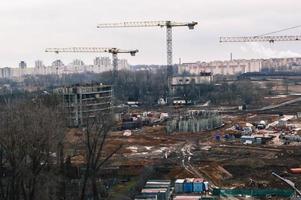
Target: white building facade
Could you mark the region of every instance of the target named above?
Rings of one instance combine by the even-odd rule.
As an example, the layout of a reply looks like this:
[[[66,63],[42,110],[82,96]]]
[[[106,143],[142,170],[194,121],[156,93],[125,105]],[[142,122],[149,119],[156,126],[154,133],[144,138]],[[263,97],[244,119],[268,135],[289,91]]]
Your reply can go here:
[[[199,74],[203,72],[209,72],[213,74],[214,75],[235,75],[250,72],[257,72],[261,71],[262,67],[262,61],[260,60],[234,60],[232,61],[215,61],[209,62],[183,63],[183,64],[179,66],[178,71],[179,74],[183,74],[187,73],[194,74]]]

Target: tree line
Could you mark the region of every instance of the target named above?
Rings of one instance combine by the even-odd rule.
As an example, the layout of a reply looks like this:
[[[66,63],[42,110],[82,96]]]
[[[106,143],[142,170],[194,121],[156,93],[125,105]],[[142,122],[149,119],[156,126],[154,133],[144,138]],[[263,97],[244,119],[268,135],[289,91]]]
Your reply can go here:
[[[201,103],[210,100],[213,104],[220,105],[255,104],[262,99],[264,95],[267,95],[267,91],[264,90],[257,85],[248,80],[235,80],[231,82],[229,81],[219,80],[209,84],[192,84],[174,88],[174,97],[190,100],[196,103]],[[159,98],[167,97],[168,93],[168,86],[165,69],[159,69],[153,72],[151,71],[129,71],[125,70],[119,71],[114,88],[114,97],[121,103],[131,100],[143,102],[144,105],[155,105]],[[113,84],[113,73],[110,71],[97,74],[93,73],[73,74],[59,76],[55,75],[35,76],[27,76],[20,87],[36,87],[42,89],[50,90],[65,85],[71,85],[81,83],[92,83],[94,82],[106,84]],[[11,83],[15,86],[17,84]]]

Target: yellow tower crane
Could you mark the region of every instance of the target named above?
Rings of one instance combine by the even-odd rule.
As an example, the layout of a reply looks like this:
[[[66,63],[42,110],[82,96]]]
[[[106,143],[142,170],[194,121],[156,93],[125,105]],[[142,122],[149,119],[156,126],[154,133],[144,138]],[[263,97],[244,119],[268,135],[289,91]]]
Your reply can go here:
[[[68,48],[48,48],[44,51],[47,52],[62,53],[108,53],[112,54],[113,68],[113,83],[115,84],[118,72],[118,57],[117,55],[121,53],[128,53],[132,56],[135,56],[138,51],[137,49],[127,50],[120,49],[116,48],[111,48],[93,47],[72,47]]]
[[[173,56],[172,35],[172,28],[175,27],[181,27],[185,26],[192,30],[199,23],[192,21],[194,22],[184,22],[164,21],[138,21],[136,22],[131,22],[111,23],[104,23],[98,24],[97,28],[105,29],[106,28],[117,28],[138,27],[162,27],[160,28],[166,27],[166,34],[167,54],[167,75],[168,81],[169,95],[171,95],[171,78],[173,74]]]

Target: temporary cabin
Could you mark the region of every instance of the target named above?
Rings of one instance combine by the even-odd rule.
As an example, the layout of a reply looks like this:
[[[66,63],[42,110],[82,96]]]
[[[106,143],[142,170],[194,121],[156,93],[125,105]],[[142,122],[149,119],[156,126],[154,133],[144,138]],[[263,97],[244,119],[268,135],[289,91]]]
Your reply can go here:
[[[203,187],[203,179],[194,179],[193,186],[193,192],[195,193],[199,193],[203,192],[204,188]]]
[[[184,193],[189,193],[193,192],[193,183],[194,179],[192,178],[187,178],[184,183]]]
[[[184,185],[185,179],[177,179],[175,182],[175,192],[178,193],[183,193],[184,191]]]

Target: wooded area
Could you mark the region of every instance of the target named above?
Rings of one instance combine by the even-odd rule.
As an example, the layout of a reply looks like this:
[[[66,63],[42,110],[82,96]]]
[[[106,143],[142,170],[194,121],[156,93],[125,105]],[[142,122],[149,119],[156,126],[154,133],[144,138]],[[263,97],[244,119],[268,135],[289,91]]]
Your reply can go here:
[[[203,103],[209,100],[216,105],[257,104],[269,91],[263,89],[248,80],[242,80],[226,81],[222,80],[217,80],[210,84],[191,84],[175,88],[174,97],[187,100],[191,100],[195,103]],[[119,71],[114,90],[114,94],[117,102],[122,103],[129,101],[141,101],[145,106],[149,106],[157,104],[158,99],[167,96],[168,92],[166,75],[163,69],[155,72],[147,71]],[[87,73],[83,74],[72,74],[59,77],[55,75],[37,76],[27,76],[24,81],[24,85],[20,86],[20,88],[27,87],[50,91],[54,88],[64,85],[71,85],[79,83],[91,83],[96,82],[106,84],[112,84],[112,72],[105,72],[100,74]],[[9,82],[14,88],[17,84],[11,81]],[[2,91],[2,93],[10,94],[10,91]],[[22,93],[19,88],[19,93]],[[16,91],[13,92],[17,94]]]

